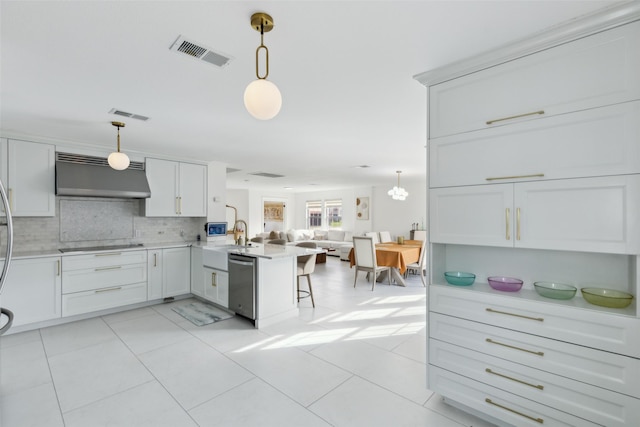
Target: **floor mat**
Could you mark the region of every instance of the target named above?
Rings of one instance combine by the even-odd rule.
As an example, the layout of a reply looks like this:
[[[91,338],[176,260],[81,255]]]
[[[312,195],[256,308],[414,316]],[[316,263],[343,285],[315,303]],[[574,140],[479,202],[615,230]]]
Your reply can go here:
[[[197,326],[201,326],[228,319],[234,316],[221,309],[217,308],[212,305],[200,302],[195,302],[175,307],[171,309],[192,323]]]

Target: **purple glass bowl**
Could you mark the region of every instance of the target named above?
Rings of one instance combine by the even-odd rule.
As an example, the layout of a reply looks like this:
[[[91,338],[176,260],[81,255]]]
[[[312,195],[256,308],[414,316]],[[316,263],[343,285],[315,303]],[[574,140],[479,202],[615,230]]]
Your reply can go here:
[[[510,292],[515,292],[520,290],[523,284],[522,280],[515,278],[496,276],[492,277],[488,277],[488,282],[491,287],[499,291]]]

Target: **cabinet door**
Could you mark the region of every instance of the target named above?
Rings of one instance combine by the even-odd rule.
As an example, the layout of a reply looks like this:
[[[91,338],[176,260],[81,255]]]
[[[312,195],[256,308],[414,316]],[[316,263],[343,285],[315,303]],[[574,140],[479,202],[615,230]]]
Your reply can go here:
[[[180,163],[179,174],[180,191],[179,194],[179,214],[183,216],[194,217],[206,217],[207,213],[207,169],[204,165],[185,163]]]
[[[201,247],[197,247],[193,246],[195,247],[191,247],[191,293],[200,297],[204,297],[204,282],[203,259],[203,250]]]
[[[505,182],[600,176],[640,173],[640,101],[599,108],[501,127],[429,140],[429,175],[431,187],[438,187],[483,184],[494,182]]]
[[[20,259],[12,261],[2,295],[2,305],[15,313],[14,326],[49,320],[61,317],[61,257],[46,257],[44,258]]]
[[[430,112],[429,135],[432,138],[496,126],[517,121],[587,109],[636,99],[640,98],[640,51],[637,47],[637,41],[640,37],[640,22],[636,22],[574,41],[430,87],[429,92],[429,108]],[[526,115],[512,120],[498,120],[519,115]],[[527,115],[541,111],[545,113]]]
[[[0,178],[6,190],[8,186],[8,173],[7,169],[8,161],[7,157],[8,153],[8,140],[5,138],[0,138]]]
[[[8,190],[12,214],[16,216],[55,216],[55,145],[45,144],[14,140],[8,140]]]
[[[640,212],[639,206],[640,192],[640,175],[628,175],[597,178],[522,183],[515,185],[515,246],[519,247],[630,254],[639,254]]]
[[[182,248],[171,248],[162,250],[163,289],[163,297],[168,297],[190,293],[190,248],[186,247]]]
[[[228,308],[229,288],[228,273],[223,271],[204,267],[203,271],[204,273],[204,298],[222,306]]]
[[[447,243],[477,245],[506,246],[512,246],[513,184],[499,184],[480,186],[431,189],[429,198],[430,208],[430,235],[432,243]]]
[[[148,290],[147,300],[154,300],[162,298],[163,294],[163,282],[162,259],[162,250],[148,250],[147,267],[148,271],[147,275],[148,279]]]
[[[148,158],[146,160],[146,173],[151,192],[151,197],[145,199],[145,216],[149,216],[170,217],[178,215],[178,186],[179,163],[171,161]]]

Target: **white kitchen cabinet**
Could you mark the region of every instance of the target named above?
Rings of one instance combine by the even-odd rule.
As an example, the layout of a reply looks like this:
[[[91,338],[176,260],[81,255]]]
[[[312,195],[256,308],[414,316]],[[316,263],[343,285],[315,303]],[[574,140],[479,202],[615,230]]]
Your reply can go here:
[[[0,176],[7,191],[12,215],[17,216],[55,216],[55,145],[39,143],[2,138],[0,142]]]
[[[204,298],[215,303],[227,308],[229,307],[229,276],[228,272],[207,267],[203,267]]]
[[[623,175],[606,177],[561,180],[432,189],[430,193],[430,223],[431,241],[435,243],[446,243],[581,251],[634,254],[640,252],[640,175]]]
[[[152,197],[145,199],[145,216],[166,217],[180,216],[193,217],[207,217],[207,167],[203,165],[148,158],[146,158],[146,172]]]
[[[464,133],[430,140],[429,149],[429,181],[432,188],[441,187],[536,180],[546,180],[640,173],[640,101],[636,101],[572,113],[485,130]]]
[[[517,44],[422,74],[419,79],[429,87],[428,191],[430,259],[428,298],[428,388],[444,397],[444,401],[499,425],[628,426],[640,419],[640,305],[636,302],[640,289],[640,136],[639,132],[640,68],[640,4],[621,7],[624,13],[612,13],[580,20]],[[630,306],[619,310],[586,303],[579,290],[586,287],[608,288],[630,293],[637,297]],[[573,300],[555,300],[537,295],[532,284],[538,280],[572,284],[579,289]],[[488,276],[519,277],[525,283],[518,292],[499,292],[487,285]],[[446,271],[467,271],[476,274],[475,284],[466,287],[448,285],[443,276]]]
[[[61,257],[43,257],[42,258],[20,259],[12,260],[2,295],[3,306],[11,310],[15,315],[13,325],[18,326],[26,324],[60,318],[62,313],[61,306]]]
[[[148,300],[171,297],[190,293],[191,285],[191,261],[190,248],[186,247],[158,249],[148,251],[148,257],[147,266],[149,278]]]
[[[147,251],[143,250],[135,251],[116,251],[102,252],[91,254],[65,255],[62,261],[62,316],[69,316],[133,304],[147,301]]]
[[[519,121],[545,117],[633,100],[640,99],[640,52],[636,43],[640,38],[640,22],[636,22],[564,44],[474,73],[429,87],[429,137],[433,138],[508,124]]]
[[[203,251],[202,247],[198,246],[191,246],[191,293],[200,297],[204,297],[204,287],[205,285],[204,281],[203,258]]]

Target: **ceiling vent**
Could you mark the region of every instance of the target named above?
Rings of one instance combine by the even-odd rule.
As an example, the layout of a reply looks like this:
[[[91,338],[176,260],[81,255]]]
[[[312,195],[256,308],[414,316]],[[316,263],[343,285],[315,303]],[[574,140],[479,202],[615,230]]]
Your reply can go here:
[[[146,116],[141,115],[127,112],[114,108],[113,108],[108,112],[111,114],[135,119],[144,121],[148,121],[150,118]]]
[[[270,178],[282,178],[285,176],[283,175],[276,174],[261,172],[257,172],[253,173],[250,173],[250,175],[265,177]]]
[[[227,66],[233,58],[231,56],[218,52],[214,51],[210,48],[206,47],[199,43],[185,39],[181,34],[171,46],[170,50],[182,53],[196,59],[209,63],[218,67],[223,68]]]
[[[241,170],[242,169],[234,168],[227,167],[226,170],[226,172],[227,174],[237,172]]]

